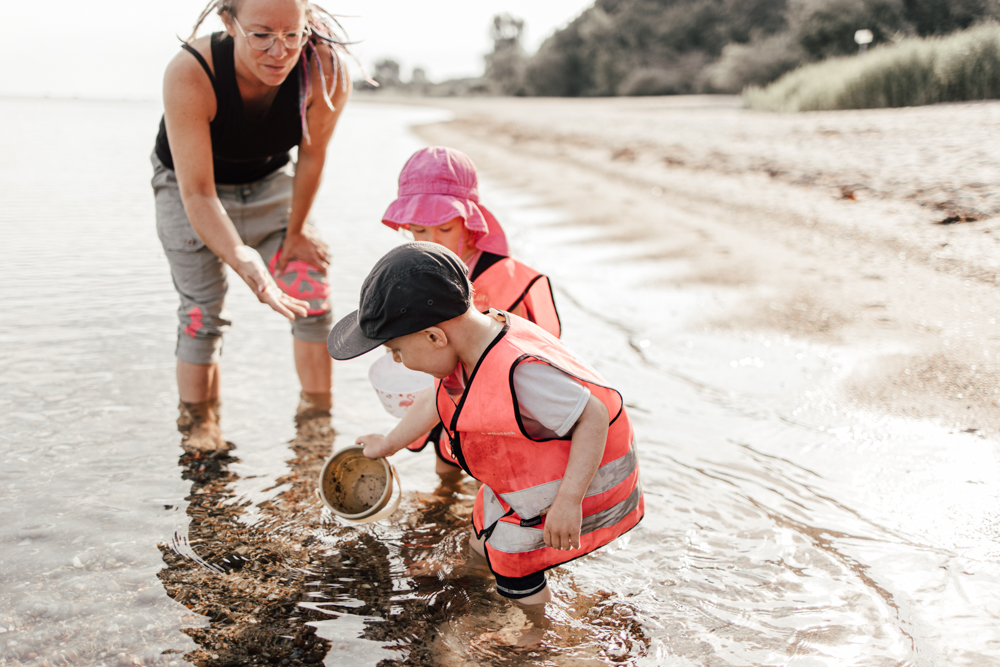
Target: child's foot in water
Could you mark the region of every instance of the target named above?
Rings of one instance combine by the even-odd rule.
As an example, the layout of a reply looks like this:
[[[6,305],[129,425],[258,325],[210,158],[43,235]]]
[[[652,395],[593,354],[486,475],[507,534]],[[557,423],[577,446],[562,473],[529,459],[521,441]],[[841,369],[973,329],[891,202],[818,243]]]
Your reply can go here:
[[[406,576],[411,577],[422,577],[435,575],[441,572],[447,573],[450,569],[445,563],[428,559],[423,559],[415,562],[406,567]]]
[[[544,635],[544,630],[528,625],[516,628],[504,628],[495,632],[486,632],[470,642],[470,650],[478,652],[488,652],[488,647],[502,646],[523,648],[537,646],[541,641]]]
[[[464,490],[463,488],[464,474],[462,470],[448,466],[446,469],[436,471],[439,477],[439,486],[433,491],[433,495],[439,498],[454,498],[462,494]]]
[[[497,631],[483,633],[470,642],[470,650],[488,653],[491,647],[505,647],[524,648],[536,646],[540,644],[546,629],[550,624],[545,612],[545,604],[523,605],[517,604],[507,613],[503,628]]]

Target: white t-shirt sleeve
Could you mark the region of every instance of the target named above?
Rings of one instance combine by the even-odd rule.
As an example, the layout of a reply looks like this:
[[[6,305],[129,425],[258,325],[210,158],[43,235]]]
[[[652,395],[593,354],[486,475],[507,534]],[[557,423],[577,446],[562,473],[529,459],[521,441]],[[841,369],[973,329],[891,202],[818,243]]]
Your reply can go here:
[[[584,384],[546,363],[531,363],[525,362],[518,365],[513,374],[513,381],[516,398],[525,428],[530,436],[537,439],[563,437],[572,429],[586,406],[591,393]]]

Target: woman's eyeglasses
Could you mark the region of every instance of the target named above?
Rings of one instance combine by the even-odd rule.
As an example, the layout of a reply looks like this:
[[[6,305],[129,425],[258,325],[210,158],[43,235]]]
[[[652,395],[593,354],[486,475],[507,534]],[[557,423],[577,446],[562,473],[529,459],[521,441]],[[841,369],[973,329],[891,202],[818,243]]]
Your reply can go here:
[[[303,47],[308,40],[311,34],[311,30],[307,27],[300,31],[292,32],[281,35],[273,33],[261,32],[254,32],[246,33],[234,15],[232,19],[242,35],[246,38],[251,49],[262,51],[268,51],[279,38],[284,47],[289,50],[294,50]]]

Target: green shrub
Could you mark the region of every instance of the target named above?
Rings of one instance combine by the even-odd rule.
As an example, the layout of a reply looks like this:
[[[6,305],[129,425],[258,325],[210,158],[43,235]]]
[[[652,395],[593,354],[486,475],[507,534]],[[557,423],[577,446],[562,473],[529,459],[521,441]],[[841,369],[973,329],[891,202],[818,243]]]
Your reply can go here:
[[[862,56],[834,58],[794,70],[765,88],[750,86],[744,92],[744,102],[751,108],[775,111],[796,111],[914,106],[941,102],[1000,99],[1000,24],[986,24],[942,38],[908,39],[875,49]]]

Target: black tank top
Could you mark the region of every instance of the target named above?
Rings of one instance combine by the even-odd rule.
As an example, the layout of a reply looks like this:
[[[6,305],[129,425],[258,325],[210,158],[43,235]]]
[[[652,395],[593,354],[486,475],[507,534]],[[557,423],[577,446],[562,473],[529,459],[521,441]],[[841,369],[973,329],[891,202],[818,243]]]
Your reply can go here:
[[[299,73],[293,70],[281,85],[270,107],[263,117],[251,119],[246,116],[242,99],[237,85],[234,60],[234,43],[231,37],[220,32],[211,35],[211,49],[215,71],[214,77],[205,59],[193,48],[186,44],[181,45],[195,56],[211,80],[217,102],[217,111],[210,125],[215,182],[221,184],[243,184],[258,180],[287,164],[290,159],[289,150],[300,143],[302,136],[301,120],[299,108]],[[156,156],[169,168],[174,168],[166,131],[165,121],[162,117],[155,147]]]

